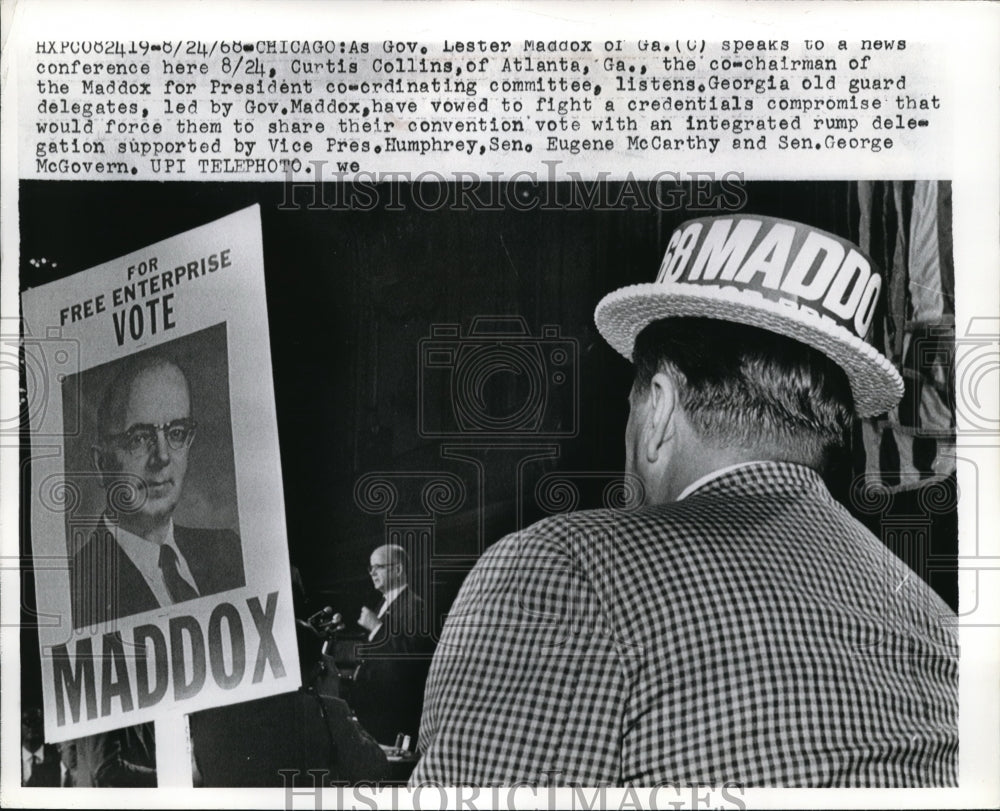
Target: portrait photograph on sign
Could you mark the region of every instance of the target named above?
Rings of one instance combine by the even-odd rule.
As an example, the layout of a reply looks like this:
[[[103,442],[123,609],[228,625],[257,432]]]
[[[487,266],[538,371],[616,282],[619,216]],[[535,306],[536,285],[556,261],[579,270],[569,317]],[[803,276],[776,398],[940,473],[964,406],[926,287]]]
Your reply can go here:
[[[81,430],[74,435],[67,429],[66,487],[79,495],[76,507],[66,513],[71,571],[74,628],[108,622],[160,606],[245,586],[243,553],[240,543],[229,409],[228,368],[225,323],[206,329],[88,370],[63,379],[64,413],[81,416]],[[161,537],[159,549],[170,550],[165,559],[144,552],[146,537]],[[109,582],[97,582],[104,574],[118,575]],[[156,576],[170,568],[170,576]]]

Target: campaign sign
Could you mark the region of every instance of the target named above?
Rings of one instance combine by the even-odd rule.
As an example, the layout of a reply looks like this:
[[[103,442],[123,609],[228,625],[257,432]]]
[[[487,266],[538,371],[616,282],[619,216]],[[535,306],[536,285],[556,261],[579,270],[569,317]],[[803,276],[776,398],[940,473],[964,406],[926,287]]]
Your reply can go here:
[[[39,613],[46,740],[54,742],[296,689],[299,681],[271,367],[259,208],[255,206],[67,278],[22,293],[31,441],[31,532]]]

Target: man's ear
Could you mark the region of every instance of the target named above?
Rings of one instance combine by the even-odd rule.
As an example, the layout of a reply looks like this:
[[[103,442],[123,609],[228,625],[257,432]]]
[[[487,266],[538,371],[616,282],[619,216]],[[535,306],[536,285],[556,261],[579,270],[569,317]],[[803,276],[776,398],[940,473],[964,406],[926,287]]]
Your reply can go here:
[[[665,449],[664,445],[677,434],[678,394],[675,382],[669,375],[659,372],[653,376],[650,385],[650,406],[647,418],[645,450],[648,463],[656,463]]]

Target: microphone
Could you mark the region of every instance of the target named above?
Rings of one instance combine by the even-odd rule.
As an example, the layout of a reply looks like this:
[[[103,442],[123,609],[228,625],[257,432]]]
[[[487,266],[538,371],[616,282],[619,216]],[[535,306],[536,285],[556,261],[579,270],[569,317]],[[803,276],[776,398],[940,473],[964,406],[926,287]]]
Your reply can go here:
[[[332,607],[326,606],[308,618],[307,622],[313,629],[316,633],[330,637],[340,631],[345,630],[346,626],[340,613],[334,613]]]
[[[331,606],[326,606],[309,617],[307,621],[310,625],[326,624],[332,616],[334,612]]]

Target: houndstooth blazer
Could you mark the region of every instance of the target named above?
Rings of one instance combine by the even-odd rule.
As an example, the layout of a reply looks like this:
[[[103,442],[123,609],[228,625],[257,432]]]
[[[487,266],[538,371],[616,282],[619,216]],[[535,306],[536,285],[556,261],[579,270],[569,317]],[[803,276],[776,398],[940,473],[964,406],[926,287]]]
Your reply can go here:
[[[420,737],[421,757],[410,784],[647,785],[686,782],[756,786],[945,786],[957,784],[958,649],[954,614],[936,594],[832,498],[816,472],[794,464],[763,462],[737,468],[705,483],[681,501],[632,511],[588,511],[550,517],[493,545],[473,568],[452,608],[429,674]]]

